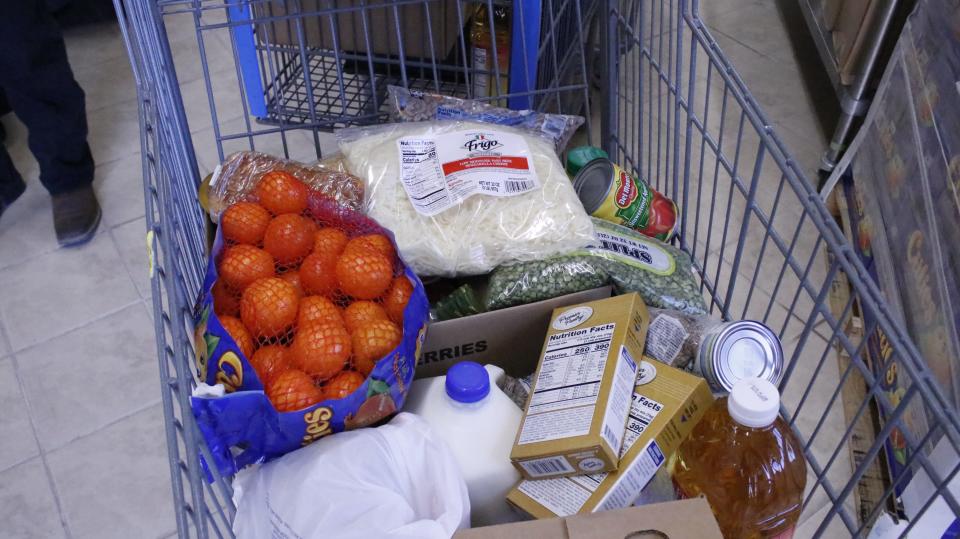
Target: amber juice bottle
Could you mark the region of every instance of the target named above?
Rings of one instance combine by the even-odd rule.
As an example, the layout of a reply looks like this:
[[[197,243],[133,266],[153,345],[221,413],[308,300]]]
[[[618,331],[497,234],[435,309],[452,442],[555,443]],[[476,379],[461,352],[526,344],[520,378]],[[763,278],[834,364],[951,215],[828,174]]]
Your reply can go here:
[[[806,479],[806,464],[801,445],[783,419],[779,417],[779,394],[773,383],[756,378],[737,381],[728,397],[717,400],[674,454],[670,465],[675,486],[681,497],[706,496],[725,537],[729,539],[773,538],[790,539],[800,514]]]

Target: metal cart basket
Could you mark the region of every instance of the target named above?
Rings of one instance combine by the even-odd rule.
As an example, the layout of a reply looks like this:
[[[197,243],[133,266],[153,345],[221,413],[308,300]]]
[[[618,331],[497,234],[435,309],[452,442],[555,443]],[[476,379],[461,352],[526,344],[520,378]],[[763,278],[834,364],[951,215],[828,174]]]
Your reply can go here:
[[[716,316],[762,320],[781,336],[787,363],[782,383],[783,415],[803,442],[810,469],[798,536],[864,536],[881,511],[897,512],[897,500],[912,483],[926,483],[912,526],[931,506],[960,515],[960,507],[946,487],[960,467],[935,462],[930,452],[935,443],[960,450],[960,420],[820,199],[699,17],[696,0],[513,0],[509,62],[478,66],[470,58],[471,28],[496,25],[493,19],[475,21],[476,2],[451,0],[114,0],[137,83],[157,343],[175,509],[180,537],[232,536],[231,480],[202,465],[209,457],[190,410],[189,397],[195,384],[192,313],[206,263],[207,218],[196,200],[202,178],[232,151],[251,148],[309,161],[333,152],[331,130],[338,126],[386,121],[385,88],[390,83],[522,107],[587,116],[587,139],[679,204],[683,217],[677,244],[692,256],[704,296]],[[871,357],[878,339],[885,357],[895,357],[900,378],[910,380],[904,391],[889,395]],[[487,95],[475,95],[477,76],[493,80]],[[879,489],[864,486],[878,477],[884,480]],[[492,14],[495,1],[483,0]]]

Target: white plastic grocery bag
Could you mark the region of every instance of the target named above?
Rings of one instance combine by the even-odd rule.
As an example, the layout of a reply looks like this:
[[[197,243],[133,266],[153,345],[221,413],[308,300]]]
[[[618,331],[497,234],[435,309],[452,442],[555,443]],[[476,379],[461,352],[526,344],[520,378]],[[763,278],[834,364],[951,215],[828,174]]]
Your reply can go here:
[[[241,471],[234,480],[234,501],[238,507],[233,526],[237,538],[408,538],[412,539],[449,538],[457,529],[469,527],[470,506],[465,482],[449,449],[430,429],[424,421],[409,413],[401,413],[386,425],[341,433],[327,437],[258,468]]]

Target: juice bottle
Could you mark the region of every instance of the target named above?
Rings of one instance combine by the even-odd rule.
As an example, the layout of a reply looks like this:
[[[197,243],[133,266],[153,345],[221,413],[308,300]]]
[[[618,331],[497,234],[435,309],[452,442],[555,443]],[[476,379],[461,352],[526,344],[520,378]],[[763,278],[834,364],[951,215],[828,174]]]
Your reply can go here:
[[[681,498],[705,495],[725,537],[741,539],[763,538],[790,539],[799,517],[806,480],[806,464],[801,445],[783,419],[779,417],[780,394],[771,382],[757,378],[739,380],[733,387],[729,397],[718,399],[672,456],[671,469],[675,486]]]

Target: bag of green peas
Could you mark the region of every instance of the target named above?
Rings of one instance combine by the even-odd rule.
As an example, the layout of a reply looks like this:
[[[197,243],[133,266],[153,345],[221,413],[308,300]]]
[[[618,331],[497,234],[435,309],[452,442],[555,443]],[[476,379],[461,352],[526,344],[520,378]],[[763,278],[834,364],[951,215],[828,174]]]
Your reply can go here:
[[[621,226],[594,218],[596,241],[593,246],[561,256],[499,267],[491,274],[484,307],[491,310],[539,301],[609,284],[614,285],[617,293],[638,292],[648,306],[677,310],[689,314],[706,314],[707,310],[688,254],[674,247]]]

